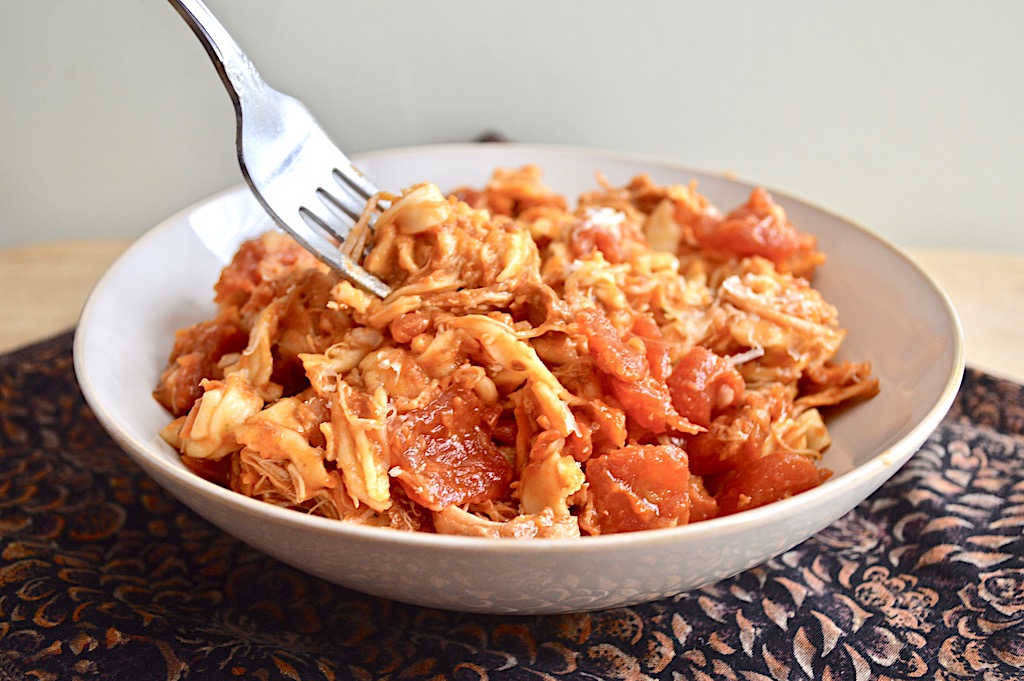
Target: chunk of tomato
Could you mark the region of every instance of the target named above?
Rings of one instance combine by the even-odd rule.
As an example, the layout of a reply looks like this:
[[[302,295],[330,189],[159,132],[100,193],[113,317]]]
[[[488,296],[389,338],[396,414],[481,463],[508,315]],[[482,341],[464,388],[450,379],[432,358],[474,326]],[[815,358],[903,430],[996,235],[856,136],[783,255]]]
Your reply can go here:
[[[746,466],[725,482],[716,496],[720,515],[726,515],[762,506],[800,493],[818,486],[831,475],[830,471],[817,468],[815,464],[806,457],[794,453],[776,452],[762,457]]]
[[[698,242],[705,248],[739,257],[756,256],[764,257],[788,272],[790,261],[813,260],[817,254],[816,241],[813,235],[801,233],[789,220],[781,206],[775,203],[770,194],[763,187],[753,190],[747,203],[726,215],[723,220],[709,229],[705,227],[697,233]]]
[[[448,506],[482,502],[503,497],[508,493],[512,475],[511,464],[493,442],[493,433],[501,407],[484,403],[470,390],[457,388],[442,392],[428,404],[397,417],[392,427],[392,464],[398,468],[394,475],[409,497],[426,508],[439,511]]]
[[[743,378],[733,364],[726,359],[701,346],[696,346],[680,359],[667,381],[673,405],[678,413],[692,422],[708,428],[713,417],[725,409],[738,403],[743,398],[745,385]]]
[[[581,521],[595,533],[604,534],[673,526],[688,523],[690,514],[690,478],[686,452],[673,445],[631,445],[588,460],[586,464],[586,472],[589,485],[589,504]]]
[[[766,441],[771,432],[772,422],[779,417],[786,403],[783,388],[760,391],[746,391],[741,404],[731,408],[712,420],[707,430],[690,438],[686,446],[692,470],[696,475],[712,475],[742,468],[763,455]]]

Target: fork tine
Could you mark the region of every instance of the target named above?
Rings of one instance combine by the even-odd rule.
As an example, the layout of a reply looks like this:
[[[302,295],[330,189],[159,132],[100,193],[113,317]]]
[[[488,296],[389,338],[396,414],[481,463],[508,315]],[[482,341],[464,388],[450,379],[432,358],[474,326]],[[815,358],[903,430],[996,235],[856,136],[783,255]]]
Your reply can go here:
[[[347,163],[346,169],[336,167],[333,172],[334,178],[342,188],[346,195],[352,197],[362,208],[366,207],[372,198],[381,191],[351,163]],[[388,208],[388,202],[378,198],[375,205],[375,209],[382,212]]]
[[[332,171],[332,176],[335,181],[330,190],[326,185],[319,188],[343,211],[357,221],[366,209],[370,199],[374,195],[366,195],[364,191],[348,182],[346,176],[336,169]],[[378,210],[386,208],[378,203],[373,207]]]
[[[373,195],[379,192],[379,190],[372,181],[368,178],[355,166],[345,156],[345,164],[339,164],[335,169],[335,174],[342,183],[355,189],[365,200],[369,200]]]
[[[307,224],[312,223],[312,226],[326,232],[336,239],[339,239],[337,232],[341,231],[321,214],[316,212],[307,206],[300,206],[298,210],[300,217],[307,221]]]
[[[317,227],[328,233],[335,241],[338,248],[342,248],[351,254],[352,250],[349,243],[352,236],[352,231],[358,222],[359,218],[354,216],[339,205],[336,198],[318,189],[317,196],[325,208],[325,212],[316,212],[308,206],[303,206],[298,209],[305,217],[314,221]],[[370,216],[367,226],[372,232],[375,222],[375,216]]]
[[[316,227],[328,232],[332,231],[325,221],[306,207],[299,207],[297,217],[288,223],[288,230],[305,248],[313,253],[323,262],[343,275],[346,279],[381,298],[385,298],[392,292],[389,286],[365,270],[354,260],[318,231]]]
[[[333,208],[342,213],[354,223],[360,219],[362,213],[362,209],[356,209],[352,202],[343,200],[336,195],[336,193],[332,193],[323,188],[318,188],[316,193],[319,199],[326,205]],[[340,238],[344,237],[334,234]],[[363,201],[364,206],[366,201]]]
[[[331,214],[342,213],[350,224],[346,224],[336,229],[325,220],[322,221],[326,229],[340,241],[344,241],[348,239],[352,229],[359,221],[367,210],[368,204],[367,198],[350,186],[339,182],[332,190],[319,186],[316,191],[317,198],[330,209]],[[372,232],[375,225],[377,214],[370,213],[368,220],[368,226]],[[373,208],[377,210],[382,210],[386,207],[378,203]],[[333,175],[338,179],[337,170]]]

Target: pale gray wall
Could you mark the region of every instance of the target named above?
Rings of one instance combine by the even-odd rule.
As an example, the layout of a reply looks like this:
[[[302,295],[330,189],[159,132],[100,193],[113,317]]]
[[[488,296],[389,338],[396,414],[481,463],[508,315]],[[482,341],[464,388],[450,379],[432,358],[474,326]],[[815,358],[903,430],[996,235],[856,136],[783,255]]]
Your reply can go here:
[[[491,128],[523,141],[600,147],[672,158],[712,170],[727,170],[811,200],[864,224],[903,246],[956,246],[1024,250],[1021,190],[1024,173],[1024,3],[935,1],[629,2],[620,0],[399,2],[395,0],[208,0],[272,84],[305,100],[337,140],[350,151],[465,140]],[[57,238],[139,234],[172,212],[240,180],[233,149],[234,126],[230,104],[203,50],[171,6],[160,0],[0,0],[0,246]]]

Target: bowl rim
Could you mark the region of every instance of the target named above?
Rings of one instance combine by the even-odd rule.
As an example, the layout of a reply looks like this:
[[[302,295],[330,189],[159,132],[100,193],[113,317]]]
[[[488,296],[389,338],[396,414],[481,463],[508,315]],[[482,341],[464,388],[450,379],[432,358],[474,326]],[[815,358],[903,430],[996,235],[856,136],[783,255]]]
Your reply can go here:
[[[948,412],[960,388],[965,370],[963,327],[948,295],[908,254],[883,237],[853,221],[787,191],[777,190],[736,177],[733,173],[718,173],[665,158],[586,147],[499,142],[487,143],[420,145],[370,151],[350,156],[355,164],[395,155],[429,155],[472,152],[485,153],[489,147],[500,145],[521,151],[646,164],[655,167],[709,176],[749,186],[763,186],[778,198],[798,202],[843,222],[898,256],[926,282],[939,301],[952,330],[953,366],[942,390],[935,397],[923,418],[898,440],[862,464],[803,493],[736,514],[675,527],[605,535],[527,540],[410,532],[385,527],[360,525],[299,512],[250,498],[202,478],[170,458],[151,449],[154,440],[147,442],[133,436],[101,402],[86,361],[89,325],[97,305],[96,296],[136,250],[167,232],[180,227],[180,223],[199,207],[249,189],[241,183],[210,195],[172,214],[141,235],[109,267],[95,285],[80,314],[73,341],[73,365],[82,393],[98,420],[123,450],[152,476],[151,468],[217,503],[287,523],[297,523],[307,529],[370,541],[396,542],[408,548],[439,550],[447,552],[512,551],[529,554],[553,552],[576,554],[701,539],[708,536],[742,532],[796,514],[802,507],[816,507],[845,487],[856,486],[877,477],[879,487],[918,451]]]

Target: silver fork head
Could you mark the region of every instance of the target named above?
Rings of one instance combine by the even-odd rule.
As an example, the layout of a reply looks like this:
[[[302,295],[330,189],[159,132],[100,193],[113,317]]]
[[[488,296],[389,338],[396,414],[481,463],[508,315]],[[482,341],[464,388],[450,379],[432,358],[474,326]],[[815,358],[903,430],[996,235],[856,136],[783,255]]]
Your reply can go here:
[[[366,210],[379,210],[378,204],[368,208],[368,203],[378,192],[376,186],[352,165],[349,159],[334,144],[302,103],[265,85],[259,97],[250,102],[241,98],[238,133],[239,160],[245,178],[259,201],[275,220],[309,250],[353,283],[381,297],[389,296],[390,288],[361,267],[339,248]]]
[[[305,247],[355,285],[385,298],[391,291],[387,285],[366,271],[339,248],[378,190],[328,137],[319,124],[301,102],[272,88],[265,83],[250,60],[201,0],[169,0],[200,40],[214,64],[234,104],[236,113],[238,158],[244,177],[258,200],[277,223]]]

